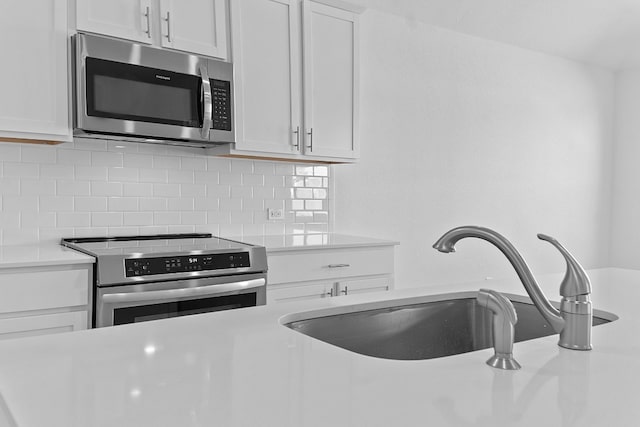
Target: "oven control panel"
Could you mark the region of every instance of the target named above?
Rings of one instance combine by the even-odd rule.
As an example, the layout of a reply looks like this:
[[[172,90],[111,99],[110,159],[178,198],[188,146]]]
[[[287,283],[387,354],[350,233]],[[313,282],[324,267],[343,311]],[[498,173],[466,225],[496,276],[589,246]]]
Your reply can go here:
[[[124,259],[125,273],[126,277],[133,277],[164,274],[226,269],[237,268],[250,267],[249,253],[245,252],[234,253],[203,255],[197,255],[166,257],[140,258]]]

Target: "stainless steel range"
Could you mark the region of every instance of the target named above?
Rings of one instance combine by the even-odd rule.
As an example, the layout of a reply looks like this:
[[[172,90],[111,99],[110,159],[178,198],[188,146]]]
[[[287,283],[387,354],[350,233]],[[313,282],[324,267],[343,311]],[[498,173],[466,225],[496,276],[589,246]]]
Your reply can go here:
[[[102,238],[76,238],[62,239],[61,244],[95,257],[95,285],[93,289],[93,327],[100,327],[139,322],[186,315],[261,305],[266,304],[266,283],[267,261],[265,248],[212,236],[211,234],[173,234],[148,236],[129,236]]]

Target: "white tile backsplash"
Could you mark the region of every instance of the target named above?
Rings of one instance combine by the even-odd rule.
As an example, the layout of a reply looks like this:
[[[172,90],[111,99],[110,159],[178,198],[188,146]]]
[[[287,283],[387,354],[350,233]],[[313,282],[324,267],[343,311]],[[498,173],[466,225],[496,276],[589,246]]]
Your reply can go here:
[[[108,173],[108,169],[105,167],[98,167],[75,165],[75,180],[96,181],[107,181],[109,177]]]
[[[100,227],[119,226],[123,225],[123,213],[119,212],[92,212],[91,215],[91,225],[96,227]]]
[[[79,196],[81,197],[74,197],[74,210],[78,212],[106,212],[108,205],[108,199],[105,197],[97,197],[93,196],[89,197]]]
[[[124,165],[124,154],[119,152],[101,152],[97,151],[91,153],[91,166],[102,166],[122,168]]]
[[[88,181],[77,181],[65,179],[49,182],[53,185],[52,191],[44,194],[59,195],[82,196],[92,196],[91,187],[91,183]],[[24,195],[25,186],[29,181],[24,179],[22,182],[22,192]]]
[[[116,182],[139,182],[139,170],[135,168],[115,167],[111,167],[107,169],[108,171],[108,180]]]
[[[21,161],[28,163],[34,163],[45,164],[56,163],[55,156],[51,156],[52,152],[45,147],[35,145],[33,146],[28,146],[22,147],[21,152]]]
[[[47,211],[52,212],[74,212],[74,196],[64,196],[58,195],[56,196],[39,196],[39,210],[45,212]],[[6,200],[6,196],[3,195],[3,200],[7,201]]]
[[[32,195],[56,195],[56,182],[52,180],[32,179],[22,179],[20,183],[20,193],[25,196]]]
[[[59,212],[56,214],[57,220],[56,227],[91,227],[91,213],[77,212]]]
[[[40,164],[40,178],[65,179],[73,179],[75,175],[73,165],[47,164]],[[0,177],[1,175],[1,168],[0,170]],[[51,156],[51,152],[49,155]]]
[[[329,206],[331,169],[324,165],[312,165],[244,159],[231,159],[206,156],[201,149],[143,144],[82,139],[52,147],[0,142],[0,244],[8,245],[58,241],[63,237],[191,232],[210,232],[217,235],[229,236],[328,231],[330,222]],[[284,219],[276,221],[267,219],[267,208],[286,210]]]
[[[39,177],[39,165],[37,164],[18,162],[5,162],[3,170],[3,176],[12,177]]]
[[[21,151],[19,146],[15,144],[6,144],[2,143],[4,144],[0,144],[0,158],[3,162],[14,161],[20,161],[21,155]]]

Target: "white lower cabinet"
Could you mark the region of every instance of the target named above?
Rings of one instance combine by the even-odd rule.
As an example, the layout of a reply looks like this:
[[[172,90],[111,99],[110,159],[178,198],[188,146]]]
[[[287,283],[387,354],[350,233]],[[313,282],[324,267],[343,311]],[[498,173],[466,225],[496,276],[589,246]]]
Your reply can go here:
[[[269,283],[267,287],[267,303],[298,301],[317,299],[330,297],[335,295],[335,288],[333,283],[307,283],[292,285],[273,284]]]
[[[0,319],[0,340],[49,334],[87,329],[88,321],[88,310],[76,311],[43,315],[31,315],[23,317],[14,318]]]
[[[83,265],[9,268],[0,269],[0,340],[4,339],[49,334],[89,328],[90,310],[90,292],[92,280],[92,264]]]
[[[343,280],[337,283],[337,295],[349,295],[390,290],[393,284],[392,277],[388,276],[373,276],[375,277],[364,278],[360,278],[349,280]]]
[[[268,270],[267,303],[309,300],[372,292],[386,291],[393,288],[394,280],[394,246],[387,246],[281,251],[268,253]]]

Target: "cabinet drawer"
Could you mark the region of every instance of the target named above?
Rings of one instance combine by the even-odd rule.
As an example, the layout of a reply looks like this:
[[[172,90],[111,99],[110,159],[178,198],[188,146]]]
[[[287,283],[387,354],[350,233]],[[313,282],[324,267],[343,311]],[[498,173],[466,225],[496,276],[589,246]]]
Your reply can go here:
[[[0,271],[0,313],[6,313],[56,308],[88,305],[89,295],[90,275],[88,267],[79,269],[15,269]]]
[[[375,277],[341,281],[337,284],[339,285],[338,294],[350,295],[364,293],[387,291],[392,287],[393,278],[385,276],[386,277]]]
[[[275,286],[267,288],[267,304],[277,303],[281,302],[315,300],[316,299],[326,298],[334,296],[334,287],[333,283],[313,283],[300,286]]]
[[[268,254],[268,282],[272,284],[317,280],[333,279],[358,276],[385,274],[393,274],[394,263],[393,254],[393,247],[377,247],[321,250],[279,253]]]
[[[0,320],[0,340],[43,335],[87,329],[88,325],[88,311],[76,311],[72,312],[43,315],[29,316]]]

